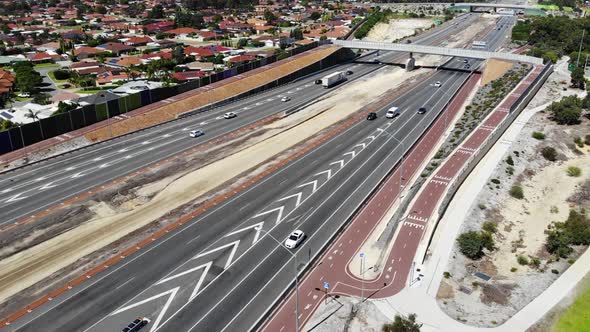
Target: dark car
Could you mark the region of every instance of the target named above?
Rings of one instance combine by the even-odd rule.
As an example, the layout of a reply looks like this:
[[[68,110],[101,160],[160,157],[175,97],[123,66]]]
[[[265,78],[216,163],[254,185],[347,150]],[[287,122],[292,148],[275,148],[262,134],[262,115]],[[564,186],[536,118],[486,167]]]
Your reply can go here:
[[[315,79],[315,84],[322,84],[322,80],[321,79],[317,79],[316,81]]]
[[[346,75],[352,75],[353,73],[353,71],[349,70],[347,70],[346,73]]]
[[[412,41],[413,40],[409,39],[407,40],[406,41],[407,45],[408,44],[412,43]]]
[[[424,107],[420,107],[417,113],[420,114],[425,114],[426,112],[426,108]]]
[[[367,116],[367,120],[373,120],[377,118],[377,114],[373,112],[370,112]]]

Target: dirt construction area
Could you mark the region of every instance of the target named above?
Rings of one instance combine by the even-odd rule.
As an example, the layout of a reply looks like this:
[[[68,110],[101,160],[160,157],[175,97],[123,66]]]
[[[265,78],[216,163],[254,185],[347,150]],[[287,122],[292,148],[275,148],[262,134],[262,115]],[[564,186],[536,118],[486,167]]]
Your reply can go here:
[[[494,251],[485,250],[485,256],[478,260],[467,259],[455,246],[437,296],[439,306],[451,317],[466,324],[481,327],[492,327],[501,324],[535,298],[565,271],[586,248],[581,246],[575,248],[569,260],[550,255],[545,246],[548,227],[555,221],[565,221],[571,209],[590,208],[590,198],[584,198],[590,190],[590,145],[574,145],[573,137],[590,135],[590,119],[583,117],[580,124],[567,126],[559,125],[552,121],[548,113],[541,111],[532,116],[514,141],[499,143],[509,145],[508,151],[489,177],[486,184],[477,197],[460,232],[479,231],[485,222],[496,225],[497,230],[493,235]],[[575,94],[585,96],[583,91],[569,88],[569,72],[556,70],[530,104],[529,108],[538,107],[542,110],[548,103],[559,100],[563,96]],[[554,147],[559,155],[556,161],[546,160],[540,151],[545,147]],[[523,189],[523,199],[515,198],[511,191],[516,184]],[[568,169],[572,165],[582,170],[580,176],[568,176]],[[533,138],[533,132],[544,133],[545,139]],[[555,67],[563,67],[562,60]],[[485,276],[491,277],[488,282]]]
[[[119,252],[152,232],[173,222],[183,215],[195,210],[207,201],[234,190],[249,178],[260,173],[296,152],[306,144],[311,144],[341,122],[362,112],[367,106],[394,91],[401,91],[403,86],[414,83],[427,75],[428,70],[418,70],[408,74],[399,68],[392,67],[351,83],[324,97],[305,109],[288,117],[276,120],[222,145],[208,148],[149,172],[140,177],[129,179],[116,188],[96,195],[84,203],[63,209],[36,222],[27,225],[28,229],[0,235],[3,245],[0,254],[0,298],[3,302],[2,315],[9,313],[75,276],[84,270]]]

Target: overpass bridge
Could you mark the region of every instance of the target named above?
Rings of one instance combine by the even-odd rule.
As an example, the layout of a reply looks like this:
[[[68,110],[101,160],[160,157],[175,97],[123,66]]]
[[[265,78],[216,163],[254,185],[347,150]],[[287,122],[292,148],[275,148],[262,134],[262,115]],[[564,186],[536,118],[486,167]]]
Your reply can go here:
[[[522,55],[518,54],[467,49],[439,47],[414,44],[390,43],[363,41],[334,40],[333,44],[346,48],[359,49],[393,51],[424,54],[431,54],[445,56],[479,59],[486,60],[491,58],[510,61],[523,62],[539,65],[543,65],[543,59],[535,57]]]
[[[385,8],[389,7],[393,7],[403,5],[429,6],[440,5],[451,7],[455,6],[460,7],[469,7],[470,9],[477,8],[491,8],[498,9],[496,8],[517,9],[538,9],[538,8],[524,4],[503,3],[499,2],[493,3],[458,3],[450,2],[446,3],[444,2],[430,3],[427,2],[423,3],[378,3],[374,5]]]

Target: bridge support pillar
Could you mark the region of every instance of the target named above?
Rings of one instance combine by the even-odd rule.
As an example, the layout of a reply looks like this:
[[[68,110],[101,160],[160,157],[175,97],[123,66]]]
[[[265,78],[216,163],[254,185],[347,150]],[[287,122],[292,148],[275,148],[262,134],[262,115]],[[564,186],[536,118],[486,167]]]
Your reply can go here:
[[[405,66],[405,70],[408,72],[413,71],[415,67],[415,58],[413,58],[410,54],[410,56],[406,61]]]

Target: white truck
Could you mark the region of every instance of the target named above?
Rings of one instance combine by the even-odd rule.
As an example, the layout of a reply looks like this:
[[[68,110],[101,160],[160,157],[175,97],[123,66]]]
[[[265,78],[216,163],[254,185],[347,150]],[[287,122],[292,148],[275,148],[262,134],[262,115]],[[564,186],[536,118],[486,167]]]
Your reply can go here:
[[[325,88],[329,88],[344,80],[345,76],[343,72],[334,72],[322,78],[322,86]]]

